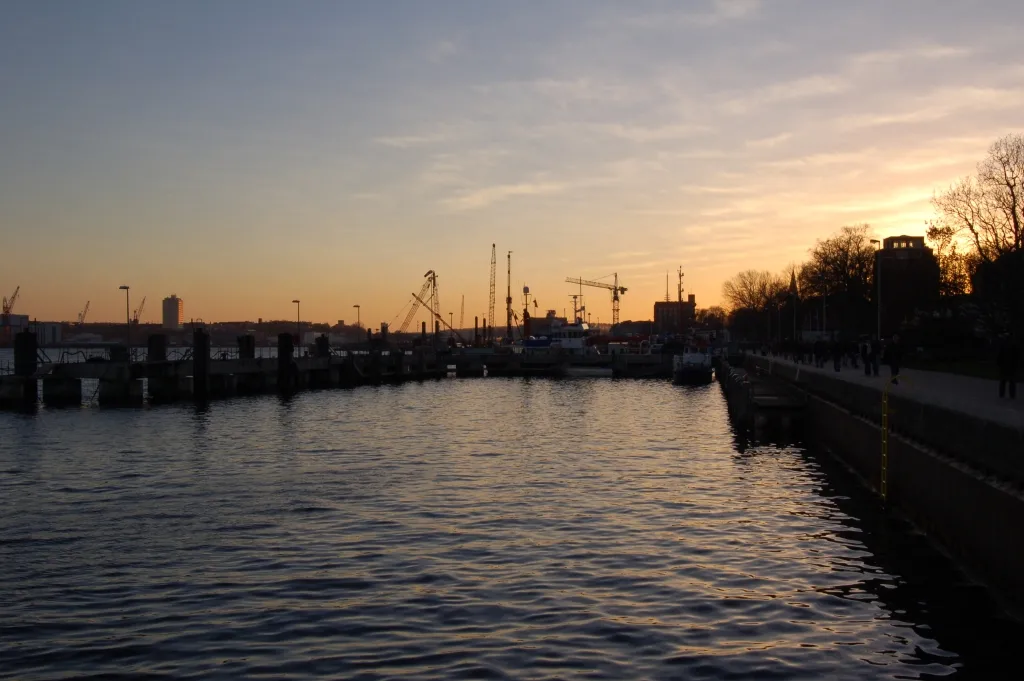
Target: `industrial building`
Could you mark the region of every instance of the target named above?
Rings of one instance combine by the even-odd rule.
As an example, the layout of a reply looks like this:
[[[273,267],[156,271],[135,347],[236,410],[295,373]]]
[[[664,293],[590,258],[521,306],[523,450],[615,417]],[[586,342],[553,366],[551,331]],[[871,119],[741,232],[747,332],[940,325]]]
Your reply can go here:
[[[655,333],[666,334],[683,332],[686,328],[694,323],[696,310],[695,294],[689,294],[686,301],[655,301],[653,317]]]
[[[162,328],[166,330],[180,330],[183,326],[184,319],[183,308],[183,300],[173,294],[163,300],[162,309]]]

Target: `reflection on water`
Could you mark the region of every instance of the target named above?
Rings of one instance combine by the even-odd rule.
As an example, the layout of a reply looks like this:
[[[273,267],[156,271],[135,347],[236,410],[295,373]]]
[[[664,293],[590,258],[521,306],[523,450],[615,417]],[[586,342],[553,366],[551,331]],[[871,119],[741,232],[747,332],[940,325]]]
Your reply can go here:
[[[216,403],[201,411],[186,407],[118,411],[41,409],[34,415],[0,414],[0,598],[6,617],[0,628],[0,673],[19,678],[56,678],[75,673],[298,678],[327,675],[342,678],[924,678],[1014,671],[1008,644],[1022,629],[1003,619],[915,533],[891,519],[836,466],[796,446],[759,442],[732,428],[719,387],[683,388],[655,381],[486,379],[300,394],[289,401],[270,396]]]

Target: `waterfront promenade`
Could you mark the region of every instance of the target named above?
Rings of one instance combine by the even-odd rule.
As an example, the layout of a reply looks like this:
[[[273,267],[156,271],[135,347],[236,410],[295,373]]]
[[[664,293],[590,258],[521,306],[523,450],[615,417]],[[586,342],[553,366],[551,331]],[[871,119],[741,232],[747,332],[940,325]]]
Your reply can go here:
[[[998,395],[998,381],[949,373],[901,368],[899,384],[890,385],[891,395],[959,412],[966,415],[1024,431],[1024,384],[1018,384],[1018,396],[1016,400],[1000,399]],[[862,363],[856,369],[848,365],[835,372],[831,358],[823,368],[816,368],[812,364],[796,363],[780,355],[768,356],[771,361],[797,368],[800,373],[811,372],[839,379],[854,384],[883,390],[890,376],[889,366],[880,366],[879,376],[865,376]]]

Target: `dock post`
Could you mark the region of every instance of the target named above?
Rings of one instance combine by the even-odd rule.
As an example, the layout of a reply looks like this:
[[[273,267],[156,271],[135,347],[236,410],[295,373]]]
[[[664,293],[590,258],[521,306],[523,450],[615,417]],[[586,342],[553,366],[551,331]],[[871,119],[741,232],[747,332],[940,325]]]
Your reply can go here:
[[[14,340],[14,375],[19,377],[26,378],[34,375],[37,367],[38,345],[36,334],[28,331],[22,331],[15,335]]]
[[[166,334],[152,334],[148,337],[147,346],[147,362],[150,363],[166,361],[167,356],[168,338]]]
[[[28,331],[23,331],[15,335],[14,344],[14,351],[15,357],[14,366],[16,379],[22,382],[22,398],[25,405],[29,406],[35,404],[38,400],[38,384],[35,378],[38,358],[38,343],[36,333]]]
[[[240,359],[255,359],[255,351],[256,349],[255,336],[251,334],[245,334],[237,338],[237,341]]]
[[[43,402],[49,406],[81,406],[82,398],[81,379],[59,375],[49,375],[42,378],[43,390]]]
[[[281,333],[278,338],[277,366],[278,370],[277,375],[277,383],[279,391],[287,393],[293,392],[297,387],[297,382],[296,378],[297,372],[293,364],[294,342],[293,336],[289,333]]]
[[[210,336],[203,328],[196,328],[194,332],[193,345],[193,398],[198,401],[204,401],[208,398],[209,390],[210,346]]]
[[[329,338],[326,334],[322,334],[315,338],[315,347],[316,357],[321,358],[325,358],[330,357],[330,343]]]

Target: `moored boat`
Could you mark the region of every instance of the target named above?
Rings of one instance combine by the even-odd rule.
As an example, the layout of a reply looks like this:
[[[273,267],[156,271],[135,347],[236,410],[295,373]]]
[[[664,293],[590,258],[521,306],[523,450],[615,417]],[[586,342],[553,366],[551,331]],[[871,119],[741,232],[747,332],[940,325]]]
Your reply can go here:
[[[713,381],[713,368],[711,355],[707,347],[688,345],[683,349],[683,354],[674,354],[673,359],[673,382],[683,384],[707,384]]]

